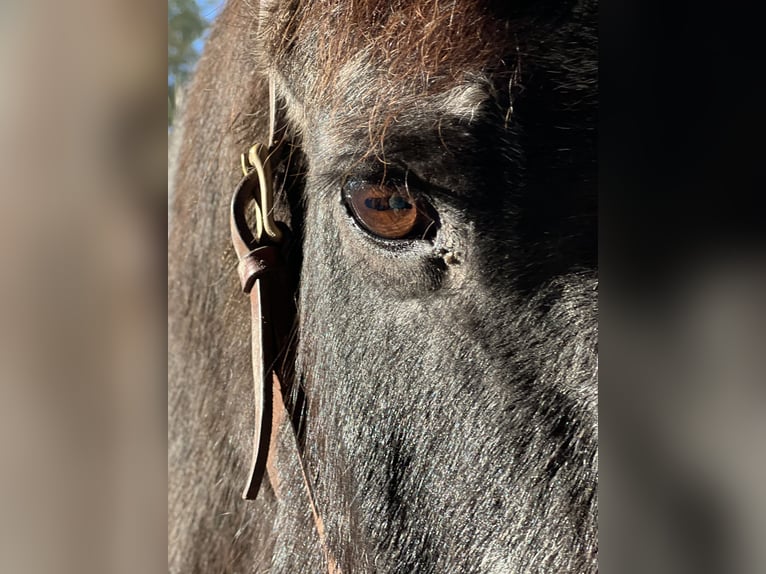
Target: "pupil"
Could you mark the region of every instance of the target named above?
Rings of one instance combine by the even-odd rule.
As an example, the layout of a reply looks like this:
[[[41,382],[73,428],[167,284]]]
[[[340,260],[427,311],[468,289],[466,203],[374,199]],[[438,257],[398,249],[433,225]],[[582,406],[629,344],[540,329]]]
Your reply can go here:
[[[380,197],[369,197],[364,200],[364,205],[369,209],[380,211],[406,209],[413,207],[400,195],[393,195],[388,198]]]
[[[379,211],[384,211],[390,209],[388,202],[385,198],[377,197],[369,197],[364,200],[365,207]]]
[[[401,195],[392,195],[389,200],[389,205],[391,209],[407,209],[412,207]]]

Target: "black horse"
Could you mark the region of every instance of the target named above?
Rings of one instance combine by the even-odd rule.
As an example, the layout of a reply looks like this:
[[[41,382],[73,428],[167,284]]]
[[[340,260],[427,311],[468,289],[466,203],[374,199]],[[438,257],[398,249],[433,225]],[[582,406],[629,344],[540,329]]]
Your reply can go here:
[[[277,215],[293,230],[289,263],[296,290],[297,315],[290,350],[292,396],[305,396],[298,420],[304,459],[330,550],[342,572],[588,573],[597,571],[597,303],[596,227],[597,6],[591,1],[393,0],[303,0],[255,2],[232,0],[211,33],[185,107],[174,192],[169,253],[169,571],[174,573],[255,572],[314,573],[328,570],[299,472],[285,467],[279,497],[266,485],[255,503],[239,496],[251,455],[252,393],[247,305],[236,280],[227,219],[241,152],[267,136],[269,80],[273,82],[291,153],[278,175]]]

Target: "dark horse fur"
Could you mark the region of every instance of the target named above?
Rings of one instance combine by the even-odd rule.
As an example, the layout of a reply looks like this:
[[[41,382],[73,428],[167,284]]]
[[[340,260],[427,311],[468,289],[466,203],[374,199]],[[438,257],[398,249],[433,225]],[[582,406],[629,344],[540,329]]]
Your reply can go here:
[[[280,500],[266,483],[255,503],[239,498],[251,455],[252,400],[247,299],[240,293],[227,226],[228,201],[238,178],[239,153],[267,136],[267,77],[273,76],[293,147],[288,176],[278,196],[280,218],[294,229],[290,263],[297,286],[293,387],[304,392],[301,439],[329,545],[344,573],[589,573],[597,571],[597,305],[596,216],[597,11],[594,3],[469,0],[298,0],[255,3],[232,0],[214,26],[185,107],[174,192],[169,253],[169,569],[170,573],[317,573],[326,570],[298,470],[286,464]],[[389,242],[377,240],[359,228],[341,199],[347,181],[378,181],[397,176],[431,205],[438,226],[431,238]]]

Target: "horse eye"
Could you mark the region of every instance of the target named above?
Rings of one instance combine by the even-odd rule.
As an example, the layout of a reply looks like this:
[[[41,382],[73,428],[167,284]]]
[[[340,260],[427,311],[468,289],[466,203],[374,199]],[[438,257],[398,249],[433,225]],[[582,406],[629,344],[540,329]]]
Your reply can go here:
[[[406,191],[394,186],[370,184],[366,183],[357,183],[346,187],[344,191],[346,202],[354,218],[360,226],[375,236],[387,239],[425,238],[433,224],[433,219],[429,217],[415,199]]]

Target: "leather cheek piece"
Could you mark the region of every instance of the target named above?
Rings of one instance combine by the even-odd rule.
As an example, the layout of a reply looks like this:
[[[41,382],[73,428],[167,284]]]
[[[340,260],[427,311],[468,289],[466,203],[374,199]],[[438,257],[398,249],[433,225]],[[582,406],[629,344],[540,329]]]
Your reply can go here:
[[[285,348],[290,325],[293,306],[286,276],[280,243],[285,238],[272,218],[273,187],[271,163],[277,160],[279,145],[275,143],[276,111],[274,82],[272,77],[269,84],[270,102],[270,132],[267,147],[257,145],[250,148],[258,153],[249,158],[254,169],[247,171],[247,163],[243,160],[245,175],[236,188],[231,201],[230,226],[232,243],[238,259],[237,270],[242,288],[250,300],[252,363],[253,367],[254,413],[253,458],[243,496],[246,500],[257,498],[264,473],[268,473],[275,495],[280,499],[280,476],[277,468],[278,456],[293,460],[300,470],[307,499],[326,564],[328,574],[341,574],[341,570],[328,544],[324,524],[316,504],[316,500],[292,421],[285,406],[277,363]],[[257,218],[255,234],[247,222],[247,208],[253,201]],[[278,438],[282,428],[288,445],[287,452],[278,453]]]

